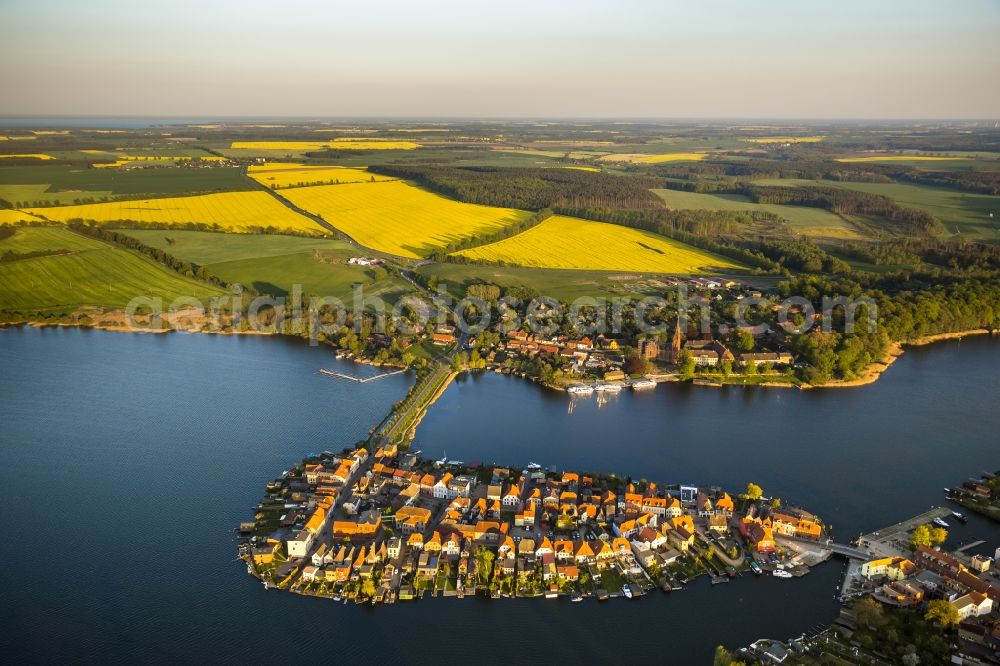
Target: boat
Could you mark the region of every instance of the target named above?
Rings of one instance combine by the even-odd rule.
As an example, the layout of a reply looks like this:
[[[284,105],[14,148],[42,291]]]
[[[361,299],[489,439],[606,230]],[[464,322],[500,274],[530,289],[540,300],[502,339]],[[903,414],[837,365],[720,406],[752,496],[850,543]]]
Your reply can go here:
[[[791,573],[783,569],[777,569],[771,574],[775,577],[782,578],[792,578],[793,576]]]
[[[594,391],[594,387],[587,385],[576,385],[568,388],[566,391],[572,395],[591,395]]]
[[[596,591],[598,601],[607,601],[610,595],[608,594],[607,590],[601,588]]]
[[[943,528],[949,529],[950,525],[940,517],[935,517],[932,522],[936,525]]]
[[[617,393],[622,391],[623,387],[621,384],[613,383],[603,383],[595,386],[595,390],[600,392],[613,393]]]
[[[624,595],[627,599],[633,599],[633,592],[628,584],[624,584],[622,587],[622,591]]]
[[[762,569],[759,565],[752,557],[749,561],[749,565],[751,569],[755,574],[759,575],[763,573]]]
[[[631,387],[634,390],[641,390],[653,388],[657,385],[655,381],[647,379],[640,379],[632,382]]]
[[[538,464],[533,462],[529,462],[527,466],[527,469],[532,470],[538,470],[542,467]]]
[[[583,601],[583,596],[579,593],[574,593],[571,597],[571,602],[575,603]]]
[[[967,519],[964,514],[961,513],[956,511],[952,511],[952,516],[957,520],[963,524],[967,522]]]

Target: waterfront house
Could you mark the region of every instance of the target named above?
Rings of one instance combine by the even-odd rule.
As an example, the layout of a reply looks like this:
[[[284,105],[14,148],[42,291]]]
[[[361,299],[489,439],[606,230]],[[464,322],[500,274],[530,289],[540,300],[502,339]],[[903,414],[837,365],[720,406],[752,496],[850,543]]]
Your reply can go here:
[[[324,559],[326,555],[327,551],[327,544],[323,543],[316,550],[312,555],[311,559],[313,566],[319,567],[324,564]]]
[[[861,575],[866,578],[872,578],[884,576],[891,580],[901,580],[917,572],[916,567],[914,563],[908,559],[900,557],[891,557],[872,560],[862,564],[861,571]]]
[[[317,566],[307,566],[303,568],[301,576],[302,580],[306,582],[312,582],[316,579],[317,573],[319,570]]]
[[[276,554],[280,545],[280,541],[276,539],[268,539],[261,545],[256,546],[252,548],[251,553],[254,562],[257,566],[271,564],[274,560]]]
[[[293,536],[286,540],[286,547],[289,558],[303,558],[307,556],[310,547],[313,541],[314,534],[306,529],[302,529]]]
[[[436,576],[439,562],[438,557],[426,551],[419,555],[416,575],[418,579],[431,580]]]

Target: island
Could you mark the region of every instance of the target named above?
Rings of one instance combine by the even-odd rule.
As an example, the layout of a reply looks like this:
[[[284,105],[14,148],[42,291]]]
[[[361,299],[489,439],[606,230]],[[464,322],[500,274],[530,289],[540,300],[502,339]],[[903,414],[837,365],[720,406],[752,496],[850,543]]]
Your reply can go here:
[[[382,443],[373,452],[362,446],[336,453],[313,454],[269,484],[252,520],[239,525],[239,553],[250,573],[270,588],[358,603],[390,603],[429,596],[568,597],[573,601],[640,596],[656,588],[671,593],[698,576],[709,575],[713,583],[726,583],[742,571],[784,578],[799,577],[831,554],[824,522],[804,509],[782,506],[779,499],[765,499],[761,487],[749,482],[745,492],[734,495],[722,489],[660,484],[600,473],[548,470],[530,462],[522,470],[443,459],[432,461],[395,443]]]

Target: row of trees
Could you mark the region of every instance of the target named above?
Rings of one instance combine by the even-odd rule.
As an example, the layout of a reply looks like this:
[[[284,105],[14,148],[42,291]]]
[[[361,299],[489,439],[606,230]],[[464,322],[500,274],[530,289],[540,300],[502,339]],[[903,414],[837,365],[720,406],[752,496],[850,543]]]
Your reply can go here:
[[[378,165],[369,167],[369,171],[379,174],[418,182],[426,188],[454,199],[472,203],[537,211],[558,206],[570,207],[663,208],[663,201],[649,190],[663,186],[661,180],[642,176],[625,176],[571,169],[564,169]]]

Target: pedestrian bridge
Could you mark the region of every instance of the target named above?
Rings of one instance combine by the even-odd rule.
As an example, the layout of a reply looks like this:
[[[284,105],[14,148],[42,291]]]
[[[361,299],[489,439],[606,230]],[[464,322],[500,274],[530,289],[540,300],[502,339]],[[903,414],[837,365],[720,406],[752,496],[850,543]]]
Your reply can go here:
[[[829,542],[825,545],[831,549],[833,553],[839,555],[850,558],[862,560],[870,560],[873,556],[871,553],[854,547],[833,542]]]

